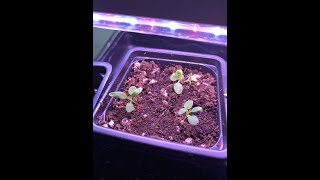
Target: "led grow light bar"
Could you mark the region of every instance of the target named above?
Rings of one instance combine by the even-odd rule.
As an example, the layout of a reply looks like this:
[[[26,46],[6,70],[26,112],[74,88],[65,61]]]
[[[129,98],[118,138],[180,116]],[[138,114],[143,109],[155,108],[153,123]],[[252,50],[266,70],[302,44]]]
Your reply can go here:
[[[166,20],[157,19],[123,15],[106,13],[93,12],[93,26],[99,28],[125,31],[164,36],[179,38],[184,39],[193,40],[212,43],[216,44],[227,45],[227,28],[223,26],[219,26],[200,24],[186,22]]]

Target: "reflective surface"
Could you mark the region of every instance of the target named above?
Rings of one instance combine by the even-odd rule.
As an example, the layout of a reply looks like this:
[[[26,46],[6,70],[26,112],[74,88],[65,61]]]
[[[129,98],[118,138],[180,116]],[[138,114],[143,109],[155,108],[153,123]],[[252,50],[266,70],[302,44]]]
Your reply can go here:
[[[102,49],[106,43],[115,32],[114,30],[103,29],[97,28],[93,28],[93,58],[94,60],[97,55]]]

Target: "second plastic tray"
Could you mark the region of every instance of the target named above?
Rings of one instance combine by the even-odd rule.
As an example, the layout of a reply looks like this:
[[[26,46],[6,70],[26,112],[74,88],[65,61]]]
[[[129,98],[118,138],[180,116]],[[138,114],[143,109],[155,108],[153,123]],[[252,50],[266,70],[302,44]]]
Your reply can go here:
[[[111,74],[112,68],[111,64],[110,64],[106,62],[93,62],[93,108],[94,108],[107,81],[110,74]]]

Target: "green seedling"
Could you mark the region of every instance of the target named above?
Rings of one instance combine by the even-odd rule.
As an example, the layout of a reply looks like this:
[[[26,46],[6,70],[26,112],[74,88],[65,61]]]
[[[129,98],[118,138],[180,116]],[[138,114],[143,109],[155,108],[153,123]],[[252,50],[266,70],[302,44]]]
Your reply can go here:
[[[113,92],[109,93],[109,96],[116,98],[122,99],[126,99],[130,101],[126,104],[126,111],[130,113],[131,112],[135,109],[133,103],[136,103],[133,100],[134,96],[135,97],[142,92],[143,89],[141,87],[139,88],[134,87],[136,86],[131,86],[128,91],[129,95],[127,96],[124,92],[116,91],[118,92]]]
[[[192,100],[188,100],[188,101],[184,103],[184,108],[180,109],[178,113],[180,115],[185,114],[185,116],[184,121],[187,117],[189,123],[192,125],[196,125],[200,122],[199,121],[198,117],[194,115],[190,115],[190,113],[197,112],[202,112],[203,110],[203,108],[199,106],[192,108],[193,104],[193,101]]]
[[[196,77],[196,76],[191,73],[188,74],[188,79],[185,81],[187,82],[191,85],[192,82],[197,82],[198,81]]]
[[[174,81],[178,81],[174,84],[174,90],[177,94],[181,94],[183,90],[183,87],[181,83],[179,82],[184,79],[184,76],[182,70],[178,69],[180,70],[178,70],[170,76],[170,80],[176,82]]]

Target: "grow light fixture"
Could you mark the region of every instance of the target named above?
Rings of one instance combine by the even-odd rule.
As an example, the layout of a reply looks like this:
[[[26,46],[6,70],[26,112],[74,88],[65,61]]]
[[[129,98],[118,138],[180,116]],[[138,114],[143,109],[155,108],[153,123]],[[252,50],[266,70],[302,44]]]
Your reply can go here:
[[[197,25],[194,25],[193,30],[195,32],[197,32]]]
[[[218,26],[203,24],[197,24],[185,22],[177,21],[166,20],[151,18],[140,17],[106,13],[93,12],[93,27],[108,29],[125,31],[141,33],[146,34],[151,34],[178,38],[198,41],[211,43],[223,45],[227,46],[227,28],[224,26]]]
[[[168,27],[173,31],[179,28],[179,24],[178,24],[175,22],[172,21],[168,23],[169,24],[164,26],[164,27]]]

